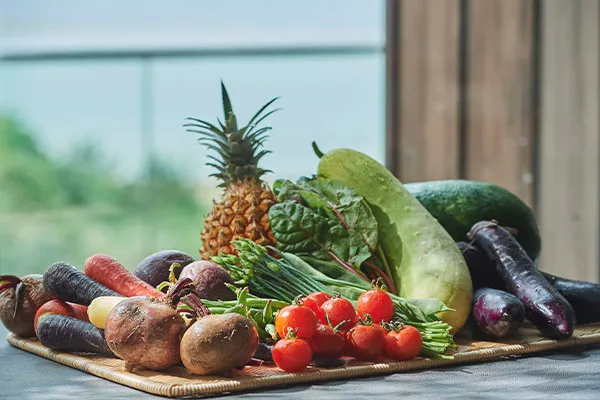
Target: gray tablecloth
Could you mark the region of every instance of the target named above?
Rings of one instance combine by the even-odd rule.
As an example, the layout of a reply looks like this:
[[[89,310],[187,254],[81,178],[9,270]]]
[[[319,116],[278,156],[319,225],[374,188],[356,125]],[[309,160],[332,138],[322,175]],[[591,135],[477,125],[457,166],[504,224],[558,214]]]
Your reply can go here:
[[[391,399],[405,397],[420,399],[558,399],[563,400],[600,399],[600,346],[588,347],[488,363],[362,379],[287,387],[257,392],[231,395],[225,398],[263,399],[267,398],[313,400],[328,399],[386,398]],[[122,399],[147,399],[155,397],[84,373],[11,347],[5,340],[7,332],[0,324],[0,399],[52,399],[63,400]]]

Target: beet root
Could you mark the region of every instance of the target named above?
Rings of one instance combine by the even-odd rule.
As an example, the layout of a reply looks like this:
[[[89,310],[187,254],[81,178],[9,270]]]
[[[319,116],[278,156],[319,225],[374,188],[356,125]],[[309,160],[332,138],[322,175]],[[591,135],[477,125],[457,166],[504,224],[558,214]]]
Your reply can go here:
[[[231,313],[233,314],[209,315],[204,317],[195,322],[185,333],[181,342],[181,359],[184,365],[190,372],[200,375],[229,375],[234,368],[241,367],[248,363],[256,352],[259,342],[259,336],[252,322],[242,315]]]
[[[196,283],[195,293],[202,299],[213,300],[232,300],[236,299],[235,293],[226,286],[225,283],[233,283],[231,276],[223,267],[211,261],[204,260],[193,262],[184,267],[178,279],[189,278]]]
[[[114,354],[126,361],[128,369],[136,366],[154,370],[165,370],[180,361],[179,350],[181,338],[185,329],[184,319],[176,312],[169,298],[133,297],[122,301],[112,309],[108,316],[104,333],[108,345]]]
[[[104,333],[108,346],[114,354],[126,361],[126,367],[129,371],[134,367],[142,367],[153,370],[164,370],[180,361],[179,349],[182,336],[186,328],[185,321],[175,309],[181,297],[192,292],[194,285],[190,279],[184,278],[172,286],[165,297],[134,297],[121,301],[112,309],[108,315]]]
[[[31,274],[19,279],[17,276],[5,275],[0,276],[0,319],[6,328],[14,334],[23,337],[28,337],[35,336],[34,321],[35,315],[38,309],[45,303],[56,298],[43,287],[43,276],[38,274]]]

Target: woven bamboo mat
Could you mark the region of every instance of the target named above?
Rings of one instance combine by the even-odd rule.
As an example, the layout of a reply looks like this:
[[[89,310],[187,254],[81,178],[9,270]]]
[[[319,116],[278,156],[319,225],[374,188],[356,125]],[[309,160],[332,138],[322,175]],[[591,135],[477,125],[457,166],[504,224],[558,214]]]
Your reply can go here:
[[[247,367],[240,371],[236,371],[231,378],[215,377],[201,377],[190,374],[182,367],[175,367],[163,372],[136,370],[132,373],[126,372],[122,360],[94,355],[84,355],[53,351],[41,345],[37,339],[25,339],[9,334],[7,340],[13,346],[51,360],[130,387],[150,393],[166,397],[203,396],[214,395],[237,391],[246,391],[279,386],[363,377],[409,371],[429,369],[438,367],[488,361],[512,355],[525,354],[600,342],[600,324],[579,327],[571,338],[560,341],[551,340],[538,335],[535,329],[522,328],[518,336],[503,343],[478,341],[457,337],[459,345],[453,360],[416,359],[408,362],[389,362],[371,363],[348,360],[344,367],[330,368],[309,367],[304,373],[285,373],[273,366]]]

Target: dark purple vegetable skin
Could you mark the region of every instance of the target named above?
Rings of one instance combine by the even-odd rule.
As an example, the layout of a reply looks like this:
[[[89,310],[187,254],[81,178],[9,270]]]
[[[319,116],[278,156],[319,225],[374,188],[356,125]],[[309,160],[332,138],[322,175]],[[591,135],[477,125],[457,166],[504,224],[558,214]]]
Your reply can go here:
[[[576,319],[578,323],[587,323],[600,322],[600,284],[590,282],[568,279],[548,273],[540,271],[544,277],[571,305],[575,312]],[[474,291],[483,287],[489,287],[504,290],[503,285],[495,268],[494,262],[476,247],[465,242],[456,243],[463,253],[472,277]]]
[[[516,296],[523,304],[525,308],[527,319],[534,324],[544,336],[555,339],[563,339],[571,336],[575,325],[575,312],[569,303],[544,277],[514,237],[506,230],[494,222],[486,221],[480,221],[473,226],[467,235],[494,263],[497,272],[508,292]]]
[[[226,283],[233,284],[233,281],[228,271],[219,265],[211,261],[205,260],[200,260],[189,264],[182,269],[179,279],[189,278],[197,284],[195,291],[198,296],[202,299],[215,300],[231,300],[236,299],[235,293],[225,285]]]
[[[65,301],[87,306],[96,298],[102,296],[111,296],[124,297],[119,294],[93,280],[71,265],[63,262],[58,262],[51,265],[46,271],[43,278],[44,287],[51,293],[59,299]]]
[[[67,316],[56,314],[45,314],[38,320],[37,333],[41,344],[51,349],[58,350],[64,350],[74,352],[85,352],[109,355],[113,356],[112,352],[109,348],[104,337],[102,330],[88,322]]]
[[[525,310],[523,305],[517,297],[509,293],[500,290],[488,288],[481,288],[474,293],[473,300],[473,315],[480,332],[487,336],[497,339],[501,339],[509,337],[515,334],[524,321],[525,315]]]
[[[257,349],[253,357],[254,358],[261,360],[268,361],[273,361],[272,357],[272,353],[273,345],[262,342],[259,342]]]
[[[173,263],[177,263],[182,267],[183,267],[195,261],[192,257],[185,253],[175,250],[163,250],[152,254],[140,261],[135,270],[134,275],[151,285],[151,286],[156,287],[161,283],[169,280],[169,269]],[[179,278],[182,268],[176,268],[174,271],[175,278]]]
[[[496,270],[494,262],[487,255],[471,244],[464,242],[458,242],[457,245],[461,251],[468,267],[472,280],[473,288],[473,292],[481,288],[491,288],[504,290],[504,288]]]
[[[560,277],[547,273],[541,272],[547,281],[555,287],[566,299],[572,306],[575,311],[578,323],[585,323],[600,322],[600,285],[595,283],[569,279]]]

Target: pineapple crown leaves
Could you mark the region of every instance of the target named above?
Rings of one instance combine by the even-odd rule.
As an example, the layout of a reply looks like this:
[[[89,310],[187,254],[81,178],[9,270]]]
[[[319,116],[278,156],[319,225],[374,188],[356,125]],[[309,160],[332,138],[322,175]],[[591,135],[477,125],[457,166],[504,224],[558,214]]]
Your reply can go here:
[[[275,97],[259,109],[245,126],[239,127],[232,105],[231,101],[225,86],[221,80],[223,112],[223,121],[217,119],[218,126],[206,121],[194,118],[187,118],[184,126],[188,132],[196,133],[200,135],[198,142],[217,154],[208,155],[210,162],[206,163],[218,171],[210,175],[222,181],[219,186],[224,187],[235,181],[250,179],[259,179],[264,174],[272,171],[257,167],[259,160],[272,151],[261,149],[268,137],[267,133],[272,128],[259,126],[266,118],[280,109],[268,110],[271,105],[280,98]]]

